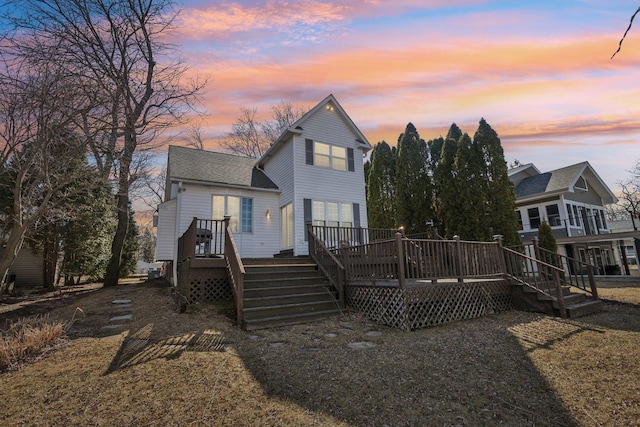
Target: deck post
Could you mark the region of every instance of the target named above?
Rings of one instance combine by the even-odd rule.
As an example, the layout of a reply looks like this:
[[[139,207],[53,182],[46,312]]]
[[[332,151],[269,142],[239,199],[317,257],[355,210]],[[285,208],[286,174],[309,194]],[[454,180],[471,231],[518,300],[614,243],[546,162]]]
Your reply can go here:
[[[557,295],[556,296],[560,312],[561,318],[567,318],[568,316],[564,300],[564,297],[562,287],[560,280],[560,274],[557,268],[553,268],[552,273],[556,291]]]
[[[504,276],[506,276],[507,272],[505,258],[503,248],[503,242],[504,236],[498,234],[493,236],[493,239],[497,242],[498,248],[498,254],[497,252],[499,266]]]
[[[397,255],[398,269],[398,279],[400,288],[405,288],[405,264],[403,246],[403,234],[397,232],[395,236],[396,244]]]
[[[598,293],[596,284],[592,265],[588,264],[587,267],[588,276],[592,295],[595,299],[598,299]]]
[[[461,241],[460,236],[456,235],[454,236],[455,244],[456,269],[459,283],[464,283],[463,271],[462,260],[462,256]]]

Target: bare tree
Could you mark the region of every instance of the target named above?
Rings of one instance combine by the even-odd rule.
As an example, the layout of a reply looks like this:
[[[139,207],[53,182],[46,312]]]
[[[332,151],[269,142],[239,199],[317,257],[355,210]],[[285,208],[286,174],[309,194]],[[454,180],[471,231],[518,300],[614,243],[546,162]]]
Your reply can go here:
[[[193,124],[187,129],[186,142],[186,146],[200,150],[204,150],[204,141],[202,136],[200,124]]]
[[[262,156],[267,149],[278,139],[285,130],[306,113],[305,109],[301,107],[292,105],[290,102],[281,101],[280,104],[272,106],[272,119],[264,122],[260,122],[256,120],[256,115],[258,111],[256,107],[248,108],[240,107],[240,115],[236,121],[232,126],[231,132],[227,133],[227,137],[222,143],[223,147],[238,155],[257,158]]]
[[[144,159],[138,158],[140,152],[154,147],[160,131],[180,122],[185,112],[189,110],[195,97],[203,88],[204,83],[183,81],[187,68],[175,53],[175,49],[167,42],[175,14],[173,0],[13,0],[18,12],[13,18],[14,24],[35,39],[51,41],[46,49],[31,50],[26,53],[33,61],[44,61],[50,58],[63,65],[81,81],[88,83],[83,86],[99,106],[85,113],[79,123],[86,136],[97,165],[106,176],[113,177],[116,194],[118,223],[112,244],[112,254],[105,277],[105,286],[117,284],[122,251],[129,221],[130,188],[140,175],[139,171]]]
[[[80,182],[86,178],[86,170],[77,166],[85,161],[83,154],[85,150],[84,141],[73,133],[73,119],[77,114],[76,105],[83,105],[82,93],[77,91],[77,86],[70,76],[47,63],[36,66],[18,61],[14,56],[11,61],[5,58],[0,73],[0,142],[2,149],[0,160],[0,178],[2,199],[4,250],[0,259],[0,294],[3,289],[9,269],[14,262],[28,232],[37,228],[39,224],[70,218],[70,212],[62,207],[89,189]]]
[[[616,206],[620,210],[625,211],[630,219],[631,219],[634,231],[638,229],[636,221],[640,218],[640,174],[640,162],[637,162],[632,173],[634,176],[624,181],[618,182],[621,190],[619,200]]]
[[[638,8],[633,14],[630,19],[628,26],[619,42],[619,44],[617,50],[615,51],[611,57],[612,60],[618,52],[620,52],[623,42],[625,39],[633,24],[633,22],[637,14],[640,13],[640,7],[638,7]]]

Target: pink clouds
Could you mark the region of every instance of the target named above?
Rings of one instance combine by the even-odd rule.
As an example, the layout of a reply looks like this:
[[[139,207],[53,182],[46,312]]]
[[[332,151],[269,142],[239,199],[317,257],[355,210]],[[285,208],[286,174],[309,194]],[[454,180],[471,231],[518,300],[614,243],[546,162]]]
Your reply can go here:
[[[636,90],[640,57],[640,36],[629,37],[615,60],[609,60],[628,21],[628,14],[600,14],[593,4],[595,20],[579,25],[576,9],[560,10],[554,1],[525,11],[510,8],[490,9],[497,2],[403,0],[396,2],[367,0],[299,1],[203,2],[180,13],[181,43],[192,70],[212,77],[204,103],[209,114],[203,129],[212,149],[238,116],[238,107],[258,106],[260,118],[267,118],[271,106],[283,100],[309,106],[333,92],[372,143],[383,139],[394,145],[407,122],[412,121],[425,140],[444,134],[453,121],[465,131],[474,134],[479,118],[485,117],[502,138],[507,152],[534,154],[537,148],[589,146],[628,147],[640,130],[640,88]],[[580,151],[578,155],[587,160],[590,152]]]

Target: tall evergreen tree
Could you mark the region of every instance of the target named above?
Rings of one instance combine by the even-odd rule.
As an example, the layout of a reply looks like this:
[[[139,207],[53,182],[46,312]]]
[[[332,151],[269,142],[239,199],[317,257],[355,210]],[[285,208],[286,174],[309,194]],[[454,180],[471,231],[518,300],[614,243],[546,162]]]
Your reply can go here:
[[[486,199],[485,223],[490,237],[498,233],[504,237],[504,244],[508,246],[521,244],[516,209],[516,197],[513,185],[508,177],[508,169],[500,139],[497,134],[485,120],[481,119],[477,130],[474,136],[474,142],[482,154],[485,165]]]
[[[367,203],[368,223],[371,228],[394,228],[397,226],[396,221],[396,192],[395,151],[391,149],[385,141],[381,141],[375,146],[371,156],[371,162],[367,184]]]
[[[437,210],[436,215],[438,225],[438,229],[441,235],[451,238],[456,232],[454,228],[457,218],[457,205],[459,202],[458,198],[455,178],[454,163],[459,140],[462,136],[462,130],[453,122],[446,136],[440,149],[439,161],[436,163],[433,159],[436,154],[435,149],[432,153],[433,176],[435,192],[438,198],[435,204]]]
[[[485,167],[481,152],[466,132],[459,141],[454,163],[455,180],[457,189],[456,220],[452,230],[464,240],[487,240],[488,233],[484,219],[486,200],[485,187]]]
[[[433,197],[433,187],[427,166],[428,158],[428,153],[426,142],[422,140],[413,124],[409,123],[406,127],[405,132],[399,136],[396,160],[396,206],[398,223],[410,232],[422,232],[428,229],[428,222],[433,219],[432,201]]]

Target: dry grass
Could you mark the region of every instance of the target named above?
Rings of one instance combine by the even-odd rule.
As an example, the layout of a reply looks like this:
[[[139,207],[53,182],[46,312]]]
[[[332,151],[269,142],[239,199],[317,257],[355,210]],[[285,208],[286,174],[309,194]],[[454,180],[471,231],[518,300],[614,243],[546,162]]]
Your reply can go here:
[[[622,303],[607,303],[605,312],[571,321],[515,311],[408,333],[381,326],[354,314],[312,324],[250,332],[239,331],[228,318],[213,307],[203,306],[184,314],[175,314],[168,303],[167,289],[129,285],[100,291],[51,312],[51,319],[70,320],[77,306],[87,315],[75,321],[67,344],[25,368],[0,375],[3,397],[0,401],[0,425],[176,425],[282,426],[295,425],[394,426],[413,425],[464,425],[555,426],[640,425],[640,307],[628,303],[640,296],[640,289],[612,288],[611,300],[617,291]],[[117,311],[111,300],[124,297],[132,300],[134,317],[119,331],[101,329]],[[369,348],[352,349],[353,343],[367,343]]]
[[[8,369],[17,369],[21,364],[30,358],[44,352],[65,335],[66,322],[51,321],[47,315],[23,318],[9,324],[8,330],[4,334],[0,332],[0,371]]]

